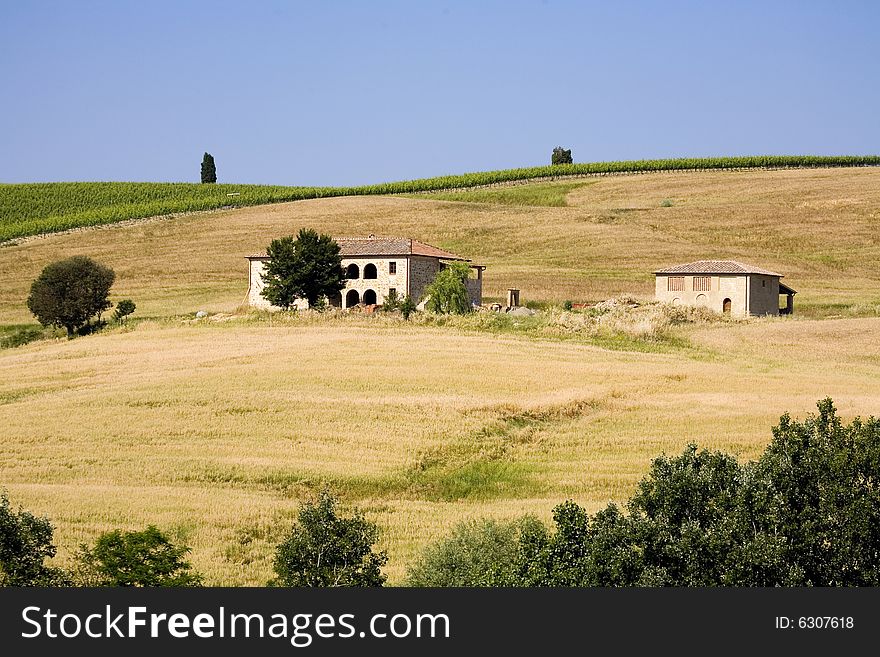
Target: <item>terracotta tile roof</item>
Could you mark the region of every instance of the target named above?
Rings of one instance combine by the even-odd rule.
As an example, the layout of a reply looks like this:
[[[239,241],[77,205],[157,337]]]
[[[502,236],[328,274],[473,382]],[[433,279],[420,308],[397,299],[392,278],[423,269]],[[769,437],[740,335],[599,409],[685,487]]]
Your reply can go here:
[[[703,260],[679,265],[655,271],[655,274],[755,274],[770,276],[782,277],[781,274],[735,261],[731,260]]]
[[[367,237],[365,238],[334,238],[340,247],[340,253],[343,257],[376,256],[393,256],[416,255],[451,260],[458,260],[470,262],[470,260],[439,248],[420,241],[407,238]],[[250,259],[267,258],[266,252],[245,256]]]

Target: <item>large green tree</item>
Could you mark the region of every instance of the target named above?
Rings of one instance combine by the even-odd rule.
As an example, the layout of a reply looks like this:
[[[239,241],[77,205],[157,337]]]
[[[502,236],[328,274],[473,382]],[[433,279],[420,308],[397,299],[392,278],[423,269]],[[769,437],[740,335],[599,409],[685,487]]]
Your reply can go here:
[[[215,160],[211,154],[204,152],[203,159],[201,165],[201,183],[217,183],[217,178]]]
[[[321,492],[317,500],[303,504],[298,515],[298,521],[291,530],[287,538],[278,546],[274,563],[276,578],[269,582],[270,586],[297,587],[376,587],[384,585],[385,578],[380,569],[387,561],[386,553],[374,551],[373,547],[378,538],[378,528],[356,510],[348,517],[338,514],[337,501],[327,490]]]
[[[68,338],[72,338],[77,330],[85,326],[91,318],[106,310],[112,305],[108,300],[108,295],[115,278],[113,270],[85,256],[75,256],[48,264],[33,283],[27,301],[27,306],[43,326],[56,326],[67,330]]]
[[[201,585],[201,576],[193,571],[191,566],[184,558],[189,551],[188,547],[174,545],[156,526],[150,526],[142,531],[123,532],[118,530],[102,534],[91,549],[83,545],[77,556],[80,566],[78,575],[83,585],[127,587],[188,587]]]
[[[466,314],[472,310],[471,304],[466,284],[470,270],[468,265],[463,262],[452,262],[436,275],[434,279],[424,290],[428,298],[425,307],[432,312],[444,314]]]
[[[335,296],[345,287],[345,272],[341,266],[340,246],[329,236],[310,229],[302,228],[295,239],[291,236],[273,240],[267,248],[268,262],[262,278],[264,283],[263,296],[274,305],[288,310],[297,299],[305,298],[311,307],[320,307],[325,297]]]

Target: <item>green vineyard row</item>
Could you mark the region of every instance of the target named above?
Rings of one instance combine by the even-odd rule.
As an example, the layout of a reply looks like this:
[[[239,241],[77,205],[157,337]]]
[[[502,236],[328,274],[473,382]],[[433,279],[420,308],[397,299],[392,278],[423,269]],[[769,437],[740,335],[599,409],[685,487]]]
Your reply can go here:
[[[257,185],[170,183],[124,183],[118,182],[0,184],[0,242],[27,236],[147,217],[335,196],[358,195],[383,195],[457,189],[543,178],[666,171],[773,168],[879,166],[880,156],[744,156],[746,157],[685,158],[553,165],[462,174],[353,187],[296,187]]]

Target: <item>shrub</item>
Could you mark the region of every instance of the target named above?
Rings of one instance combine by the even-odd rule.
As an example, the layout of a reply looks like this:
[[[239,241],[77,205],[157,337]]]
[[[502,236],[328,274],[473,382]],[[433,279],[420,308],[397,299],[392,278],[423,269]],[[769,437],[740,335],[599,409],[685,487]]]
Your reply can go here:
[[[303,504],[298,514],[298,522],[292,528],[288,537],[278,546],[274,562],[275,578],[269,582],[269,586],[298,587],[377,587],[383,585],[386,579],[380,568],[388,561],[385,552],[374,552],[373,547],[378,537],[378,528],[357,511],[348,517],[337,514],[337,501],[328,491],[323,490],[316,501]]]
[[[262,294],[273,305],[287,309],[293,306],[296,300],[302,298],[306,299],[311,307],[321,307],[324,297],[337,295],[345,286],[345,273],[341,266],[340,246],[328,235],[318,234],[315,230],[302,228],[295,239],[291,236],[273,240],[267,248],[269,258],[263,278],[265,285]]]
[[[471,311],[471,306],[466,284],[469,274],[469,268],[467,264],[462,262],[453,262],[446,266],[425,289],[425,293],[428,297],[426,307],[429,311],[441,314],[465,314]]]
[[[140,587],[186,587],[199,586],[202,580],[201,575],[193,571],[190,564],[182,558],[191,550],[187,547],[174,545],[156,526],[150,526],[142,531],[123,532],[118,530],[102,534],[92,549],[82,545],[76,557],[80,567],[77,576],[80,584],[94,586]]]
[[[86,325],[93,316],[98,315],[111,306],[107,298],[115,277],[113,270],[96,262],[86,256],[76,256],[52,263],[44,268],[38,278],[33,282],[27,302],[28,307],[43,326],[55,326],[66,329],[69,338]]]
[[[66,583],[66,578],[61,570],[47,566],[44,561],[55,556],[56,548],[52,543],[53,529],[49,520],[20,509],[16,512],[12,510],[6,493],[0,495],[0,586],[43,586],[62,585]]]
[[[402,302],[395,289],[389,292],[382,306],[382,310],[387,311],[392,311],[399,310]]]
[[[672,207],[674,202],[670,199],[665,199],[661,201],[661,207]]]
[[[128,299],[118,301],[114,314],[114,320],[117,322],[121,322],[128,316],[134,313],[136,305],[132,300]]]
[[[415,311],[417,306],[414,300],[407,294],[403,299],[400,304],[400,310],[402,314],[404,320],[409,321],[411,314]]]
[[[573,304],[571,300],[566,300],[563,304],[563,310],[567,311],[571,311],[573,308]]]
[[[519,541],[522,534],[544,528],[538,520],[531,517],[525,517],[517,521],[503,523],[490,519],[460,523],[453,530],[450,536],[442,539],[426,548],[417,562],[408,569],[407,584],[414,587],[470,587],[503,586],[514,582],[519,558]]]

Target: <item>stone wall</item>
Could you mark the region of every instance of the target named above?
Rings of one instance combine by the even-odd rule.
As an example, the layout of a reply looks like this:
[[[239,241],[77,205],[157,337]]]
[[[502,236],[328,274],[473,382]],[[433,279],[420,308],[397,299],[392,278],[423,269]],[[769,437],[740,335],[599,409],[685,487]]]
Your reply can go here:
[[[749,310],[752,315],[779,315],[779,278],[775,277],[752,274],[750,278],[749,301]]]
[[[350,307],[346,302],[350,290],[357,290],[359,302],[363,300],[365,291],[372,290],[376,295],[376,303],[380,304],[384,303],[391,289],[395,289],[399,299],[406,295],[408,273],[410,269],[407,256],[398,256],[394,257],[347,257],[342,259],[342,265],[345,270],[352,264],[358,267],[358,279],[347,279],[345,288],[342,292],[342,299],[343,307]],[[376,279],[364,279],[365,269],[369,264],[376,267]],[[390,266],[392,262],[396,264],[396,274],[390,274]]]
[[[694,275],[681,275],[684,279],[684,289],[679,291],[672,291],[668,289],[668,278],[677,276],[673,275],[657,275],[655,283],[655,298],[659,301],[679,305],[705,306],[719,313],[723,312],[725,298],[731,301],[731,315],[736,316],[745,316],[748,312],[748,276],[742,275],[718,275],[710,276],[710,289],[706,291],[694,290]]]
[[[418,305],[423,300],[425,287],[432,281],[440,270],[440,262],[435,258],[419,256],[410,256],[410,263],[409,294]]]

